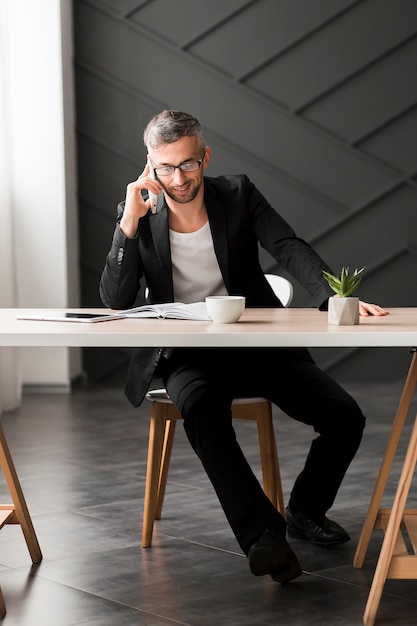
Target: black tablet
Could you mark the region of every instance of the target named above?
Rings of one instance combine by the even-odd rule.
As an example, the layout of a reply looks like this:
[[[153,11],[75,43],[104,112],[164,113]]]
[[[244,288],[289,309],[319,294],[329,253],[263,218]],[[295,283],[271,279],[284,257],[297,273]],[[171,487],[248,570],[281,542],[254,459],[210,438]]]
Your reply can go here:
[[[99,314],[83,312],[58,312],[55,314],[51,313],[39,314],[24,314],[17,316],[17,319],[28,320],[52,321],[71,322],[92,323],[120,319],[123,317],[122,315],[101,313]]]

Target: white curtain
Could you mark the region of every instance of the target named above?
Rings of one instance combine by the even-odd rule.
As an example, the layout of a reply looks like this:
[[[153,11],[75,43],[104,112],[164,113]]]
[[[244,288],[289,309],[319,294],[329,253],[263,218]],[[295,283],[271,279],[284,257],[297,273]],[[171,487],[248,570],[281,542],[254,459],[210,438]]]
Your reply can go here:
[[[14,307],[16,303],[16,286],[13,218],[12,167],[12,138],[10,134],[10,102],[8,98],[8,47],[10,43],[7,28],[8,20],[7,10],[8,6],[7,2],[0,2],[0,145],[0,308]],[[14,348],[0,348],[0,416],[2,411],[15,409],[19,404],[21,399],[21,384],[19,362],[19,350]]]
[[[0,308],[29,307],[60,307],[79,306],[78,232],[77,215],[73,73],[72,6],[70,0],[0,0]],[[72,381],[82,370],[81,350],[62,347],[17,348],[0,349],[0,411],[11,410],[19,405],[22,385],[36,386],[40,392],[51,389],[68,392]],[[45,246],[45,233],[53,232]]]

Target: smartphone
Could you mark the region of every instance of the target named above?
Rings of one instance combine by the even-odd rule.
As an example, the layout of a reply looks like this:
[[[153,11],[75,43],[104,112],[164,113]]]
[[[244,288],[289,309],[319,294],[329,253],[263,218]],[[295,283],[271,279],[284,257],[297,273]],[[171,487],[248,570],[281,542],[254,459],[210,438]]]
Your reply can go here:
[[[154,193],[149,190],[149,194],[150,206],[151,213],[155,214],[156,212],[158,196]],[[147,157],[147,161],[149,168],[149,175],[150,177],[155,179],[155,174],[149,156]]]

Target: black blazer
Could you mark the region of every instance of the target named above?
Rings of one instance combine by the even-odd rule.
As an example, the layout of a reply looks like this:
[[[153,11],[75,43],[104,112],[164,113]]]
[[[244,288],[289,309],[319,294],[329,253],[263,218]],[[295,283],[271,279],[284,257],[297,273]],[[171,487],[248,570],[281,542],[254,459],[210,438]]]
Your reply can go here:
[[[332,270],[307,243],[298,237],[287,223],[271,206],[245,175],[204,178],[204,196],[215,252],[227,291],[232,295],[245,295],[247,307],[282,307],[265,277],[259,261],[258,243],[310,293],[316,306],[322,309],[326,308],[328,297],[333,294],[321,272]],[[100,295],[104,305],[114,309],[125,309],[134,305],[143,278],[149,290],[149,300],[154,303],[171,302],[174,297],[170,251],[167,204],[163,201],[155,214],[149,213],[140,220],[137,236],[133,239],[127,239],[120,230],[119,224],[124,208],[124,203],[119,204],[117,222],[110,251],[107,257],[100,283]],[[126,387],[126,395],[134,406],[138,406],[142,401],[150,384],[164,347],[150,348],[138,348],[133,351]]]

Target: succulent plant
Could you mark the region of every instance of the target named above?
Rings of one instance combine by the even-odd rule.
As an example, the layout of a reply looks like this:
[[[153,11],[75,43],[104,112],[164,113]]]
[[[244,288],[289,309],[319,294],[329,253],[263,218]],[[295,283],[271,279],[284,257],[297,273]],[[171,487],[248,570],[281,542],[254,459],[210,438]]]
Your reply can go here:
[[[323,274],[332,290],[339,296],[343,298],[350,297],[356,290],[358,288],[362,278],[360,275],[366,267],[362,267],[360,270],[356,269],[350,277],[349,274],[349,267],[343,267],[339,275],[334,275],[323,270]]]

